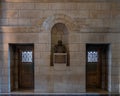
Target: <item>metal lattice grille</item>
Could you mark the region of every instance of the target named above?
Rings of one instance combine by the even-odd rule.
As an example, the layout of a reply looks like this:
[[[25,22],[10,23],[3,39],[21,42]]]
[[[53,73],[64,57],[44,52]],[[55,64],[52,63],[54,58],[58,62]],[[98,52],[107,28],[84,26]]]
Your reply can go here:
[[[89,53],[88,51],[88,62],[98,62],[98,52],[94,51],[90,51]]]
[[[23,51],[22,54],[22,62],[32,62],[32,51]]]

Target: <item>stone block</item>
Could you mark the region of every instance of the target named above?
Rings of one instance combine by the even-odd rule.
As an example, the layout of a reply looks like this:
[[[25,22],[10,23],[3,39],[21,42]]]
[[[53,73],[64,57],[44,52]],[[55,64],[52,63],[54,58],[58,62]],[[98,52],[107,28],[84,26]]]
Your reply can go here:
[[[12,2],[13,3],[18,2],[19,3],[24,2],[28,3],[26,2],[34,2],[34,0],[0,0],[3,2]]]
[[[1,51],[0,54],[0,60],[4,60],[7,59],[8,61],[8,51]]]
[[[80,48],[80,51],[83,56],[85,55],[86,49],[86,44],[82,43],[79,44]]]
[[[120,50],[120,44],[118,43],[114,43],[110,45],[112,49],[113,50],[117,51]]]
[[[116,34],[112,33],[108,35],[107,35],[105,40],[110,42],[113,43],[119,43],[120,41],[119,39],[120,35],[120,34]]]
[[[69,47],[69,51],[72,52],[79,52],[80,50],[80,45],[78,44],[70,44]]]
[[[18,19],[18,25],[23,26],[27,25],[27,26],[31,25],[30,19]]]
[[[120,31],[119,32],[120,28],[116,28],[112,27],[109,31],[109,32],[113,33],[117,32],[115,33],[119,33]]]
[[[85,65],[77,65],[79,66],[74,66],[70,67],[71,73],[71,74],[76,75],[74,74],[81,75],[83,77],[84,77],[85,80],[85,74],[86,70],[85,69]]]
[[[112,19],[111,28],[119,28],[120,22],[120,20],[118,19],[114,19],[114,22]]]
[[[112,58],[120,59],[119,56],[120,58],[120,52],[116,50],[116,51],[111,52]]]
[[[51,56],[50,52],[40,52],[40,58],[43,59],[50,59],[50,54]]]
[[[78,8],[77,3],[65,3],[65,10],[76,10]]]
[[[39,36],[39,43],[45,43],[50,44],[51,43],[50,36],[48,33],[40,33]]]
[[[17,10],[5,10],[3,13],[3,18],[14,19],[18,18],[19,14],[19,11]]]
[[[120,61],[119,61],[114,58],[114,60],[112,62],[112,67],[119,67],[120,63]]]
[[[5,32],[3,33],[8,32],[9,32],[13,31],[14,33],[13,28],[14,27],[1,27],[0,32]]]
[[[10,91],[9,87],[7,86],[9,85],[1,85],[1,93],[9,93]]]
[[[34,55],[35,60],[36,59],[40,59],[41,55],[39,51],[33,51],[35,52]]]
[[[84,86],[85,84],[84,80],[85,81],[83,76],[82,79],[80,75],[77,75],[73,74],[75,75],[71,75],[67,78],[68,82],[67,80],[67,85],[66,92],[69,93],[75,93],[84,92],[85,88],[85,86]],[[82,89],[82,90],[81,91],[81,89]]]
[[[0,25],[5,26],[6,24],[6,27],[9,23],[8,24],[8,19],[0,19]]]
[[[67,68],[66,64],[54,64],[54,70],[60,71],[64,71],[68,69]]]
[[[35,52],[39,52],[39,44],[37,43],[35,44],[34,45],[34,50]]]
[[[70,52],[70,59],[80,59],[80,52]]]
[[[79,10],[87,10],[91,8],[91,6],[90,8],[91,3],[86,4],[88,3],[78,3],[77,5]],[[93,6],[93,8],[94,8],[94,7]]]
[[[88,2],[90,3],[84,2],[86,3],[78,3],[77,7],[78,5],[78,9],[85,10],[110,10],[110,4],[109,3],[105,3],[101,2],[102,3],[98,2],[100,3],[96,2]]]
[[[34,3],[21,3],[17,2],[11,3],[13,2],[10,2],[6,3],[2,3],[3,6],[4,4],[4,9],[10,9],[8,10],[19,9],[34,9]]]
[[[44,13],[40,16],[44,17],[48,17],[54,15],[52,14],[56,14],[60,12],[56,10],[47,10],[42,12]]]
[[[10,26],[15,25],[15,26],[18,25],[18,21],[20,20],[17,19],[8,19],[8,25],[12,25]]]
[[[112,18],[114,18],[119,19],[120,17],[120,10],[114,10],[113,8],[112,13]]]
[[[7,77],[8,75],[8,71],[9,73],[8,67],[9,69],[8,65],[6,66],[4,65],[6,64],[4,64],[1,71],[2,71],[1,75],[4,77],[9,78]]]
[[[30,22],[33,26],[38,27],[43,26],[42,25],[45,19],[41,16],[43,15],[38,16],[39,17],[38,19],[36,15],[35,20],[34,18],[30,19]],[[41,13],[42,14],[44,13],[39,12],[38,11],[38,15]],[[41,30],[38,31],[41,32]],[[38,28],[38,29],[39,29],[40,28]]]
[[[74,66],[78,66],[79,65],[80,66],[85,64],[85,59],[81,57],[79,58],[81,59],[72,59],[71,57],[70,61],[70,65],[71,67]]]
[[[49,9],[50,5],[49,7],[48,3],[35,3],[35,9],[45,10],[49,10],[50,8]]]
[[[100,27],[103,27],[103,19],[86,19],[86,23],[90,26],[88,27],[98,27],[96,28]]]
[[[0,44],[0,51],[8,51],[8,44]]]
[[[101,33],[100,34],[98,33],[98,34],[97,33],[91,33],[91,34],[88,33],[88,34],[82,34],[80,35],[80,41],[85,43],[105,43],[105,42],[108,43],[108,40],[106,40],[107,39],[107,35]],[[98,34],[99,34],[99,35]],[[106,40],[106,41],[105,40]]]
[[[115,10],[119,10],[120,8],[120,4],[118,3],[112,3],[111,6],[111,8]]]
[[[119,74],[119,67],[112,67],[111,74],[113,76],[118,76]]]
[[[119,84],[117,83],[112,83],[111,86],[111,92],[114,93],[118,93],[119,91]]]
[[[8,84],[8,77],[7,76],[3,76],[2,79],[2,84]]]
[[[51,10],[64,10],[65,8],[65,4],[63,3],[50,3],[49,5]]]
[[[50,44],[40,44],[39,47],[39,51],[42,52],[50,52],[51,50]]]
[[[39,66],[39,73],[37,74],[42,75],[50,75],[51,74],[50,67],[48,66]]]
[[[103,2],[101,3],[97,3],[98,10],[110,10],[111,8],[111,4],[109,3]]]
[[[21,33],[23,34],[19,33],[18,34],[12,33],[6,33],[8,34],[4,34],[4,37],[3,42],[5,43],[9,43],[7,42],[12,43],[32,43],[36,42],[36,43],[40,41],[38,41],[39,35],[36,33]],[[29,34],[29,35],[28,36],[28,34]],[[11,39],[11,37],[12,37],[12,38]],[[31,40],[31,38],[32,38],[32,39]]]
[[[40,58],[38,62],[39,62],[39,66],[50,66],[50,59],[48,58],[49,59],[42,58],[44,59]]]
[[[111,11],[109,10],[90,10],[89,14],[90,12],[90,18],[95,19],[99,19],[102,18],[100,19],[105,18],[110,18],[111,16]]]
[[[54,77],[53,81],[54,85],[53,84],[54,88],[54,92],[57,93],[62,93],[60,92],[64,93],[66,90],[67,85],[65,84],[67,84],[66,77],[65,75],[54,75],[53,79]]]
[[[49,91],[48,89],[49,83],[49,76],[46,76],[40,75],[38,76],[40,77],[38,81],[36,78],[35,85],[35,93],[36,91],[40,92],[45,93]]]
[[[75,43],[80,43],[81,42],[80,39],[80,35],[78,34],[76,34],[72,33],[74,34],[69,34],[69,43],[72,43],[70,44]]]
[[[110,32],[110,27],[112,22],[113,21],[108,18],[110,17],[106,18],[103,18],[103,31],[106,32]]]
[[[43,11],[37,10],[23,10],[19,11],[19,18],[27,18],[25,19],[30,18],[37,18],[41,17],[41,14],[43,14]]]
[[[86,19],[87,18],[89,18],[89,11],[87,10],[79,10],[81,11],[76,11],[77,14],[73,17],[85,19],[84,18]]]

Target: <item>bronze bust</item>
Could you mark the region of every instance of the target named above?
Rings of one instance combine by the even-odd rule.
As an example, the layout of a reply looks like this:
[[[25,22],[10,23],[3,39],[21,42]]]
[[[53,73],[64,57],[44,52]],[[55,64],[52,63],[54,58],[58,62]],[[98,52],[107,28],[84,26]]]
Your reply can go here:
[[[65,53],[66,51],[66,47],[62,44],[62,40],[58,40],[58,44],[54,46],[54,53]]]

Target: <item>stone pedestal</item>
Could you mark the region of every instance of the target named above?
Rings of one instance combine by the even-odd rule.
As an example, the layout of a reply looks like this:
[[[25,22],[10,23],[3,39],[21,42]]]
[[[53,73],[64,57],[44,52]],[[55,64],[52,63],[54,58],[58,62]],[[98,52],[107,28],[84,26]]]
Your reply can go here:
[[[67,53],[54,53],[53,56],[53,61],[54,69],[57,70],[66,70],[67,64]]]

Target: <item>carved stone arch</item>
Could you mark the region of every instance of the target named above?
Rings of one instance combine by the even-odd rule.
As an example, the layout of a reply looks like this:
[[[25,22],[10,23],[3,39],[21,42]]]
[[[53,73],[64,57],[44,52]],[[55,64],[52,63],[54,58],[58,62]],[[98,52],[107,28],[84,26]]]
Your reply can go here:
[[[67,58],[68,56],[67,61],[67,65],[68,67],[70,63],[69,62],[69,34],[70,32],[74,32],[75,28],[75,24],[76,25],[74,20],[70,17],[62,14],[57,14],[49,17],[43,22],[42,27],[43,31],[48,33],[51,39],[50,40],[51,43],[50,44],[51,48],[50,65],[53,66],[53,56],[54,50],[53,52],[54,47],[57,43],[58,40],[62,40],[62,41],[65,46],[67,50]],[[58,32],[63,32],[62,34],[62,38],[60,35],[61,33]],[[57,31],[55,31],[56,29],[57,27]],[[59,33],[56,33],[57,32]]]
[[[52,16],[51,16],[46,19],[43,23],[42,25],[42,29],[44,29],[44,31],[49,32],[51,32],[52,27],[56,24],[59,23],[65,24],[65,25],[67,28],[69,32],[70,32],[74,31],[76,26],[75,22],[71,17],[61,14],[57,14]]]

